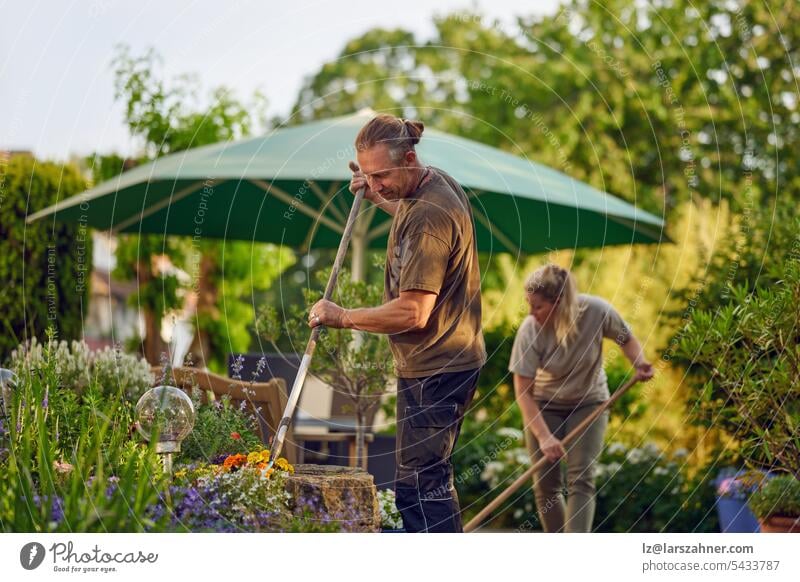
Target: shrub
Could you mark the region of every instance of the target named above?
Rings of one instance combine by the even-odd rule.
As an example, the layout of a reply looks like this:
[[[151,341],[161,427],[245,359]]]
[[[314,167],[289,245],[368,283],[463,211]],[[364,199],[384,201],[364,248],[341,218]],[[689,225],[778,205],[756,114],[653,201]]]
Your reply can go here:
[[[101,394],[111,394],[122,393],[127,400],[134,402],[152,386],[153,378],[147,361],[119,350],[107,347],[102,350],[92,351],[85,342],[73,340],[69,343],[63,340],[53,345],[52,359],[59,386],[71,390],[81,396],[90,385],[95,386]],[[28,342],[17,347],[11,354],[11,366],[18,375],[27,369],[36,370],[45,365],[45,346],[34,337]]]
[[[696,476],[691,478],[687,475],[684,450],[679,450],[671,455],[664,454],[654,443],[649,443],[640,448],[629,448],[619,442],[612,442],[605,447],[596,466],[596,509],[594,531],[609,532],[698,532],[717,531],[716,515],[711,509],[714,505],[714,489],[708,477],[709,472],[701,470]]]
[[[784,260],[781,279],[770,287],[760,287],[751,293],[746,286],[735,286],[732,292],[735,300],[715,311],[707,310],[695,312],[680,342],[680,354],[691,361],[689,372],[702,381],[702,387],[695,395],[694,409],[701,411],[702,417],[715,419],[740,445],[747,466],[784,469],[800,477],[800,399],[798,393],[800,354],[797,349],[800,314],[797,307],[800,296],[800,238],[793,251]]]
[[[454,472],[454,481],[466,522],[479,511],[527,468],[530,462],[520,429],[505,427],[495,427],[467,415],[464,421],[459,442],[453,456]],[[529,529],[538,525],[533,492],[530,486],[525,486],[512,497],[513,501],[503,510],[498,512],[486,523],[492,528],[515,528],[522,527]],[[522,426],[521,418],[517,423],[508,423]]]
[[[92,242],[88,229],[84,226],[44,220],[30,224],[24,223],[28,215],[84,190],[86,185],[77,168],[71,164],[65,165],[39,161],[29,156],[12,156],[8,161],[0,159],[0,239],[2,247],[0,254],[0,278],[3,282],[3,290],[0,294],[0,309],[5,325],[0,341],[0,360],[4,360],[23,338],[42,336],[48,326],[54,326],[60,338],[69,339],[80,337],[89,297],[89,273],[91,268]]]
[[[681,327],[671,340],[665,355],[686,367],[689,391],[687,411],[692,424],[720,429],[741,445],[743,461],[749,466],[765,468],[782,467],[800,477],[800,400],[797,396],[799,355],[795,348],[798,342],[797,330],[800,319],[797,304],[800,293],[800,238],[800,225],[794,203],[756,205],[745,229],[725,241],[690,287],[676,294],[686,307]]]
[[[238,407],[231,404],[230,397],[226,394],[219,400],[211,400],[204,403],[201,399],[200,389],[193,389],[191,396],[196,415],[194,429],[182,443],[179,461],[186,463],[193,461],[210,460],[224,453],[244,453],[256,449],[261,443],[258,433],[257,421],[247,409],[247,402],[243,401]]]
[[[761,519],[773,516],[800,517],[800,481],[791,475],[780,475],[765,481],[763,485],[752,494],[748,500],[748,505],[756,516]]]

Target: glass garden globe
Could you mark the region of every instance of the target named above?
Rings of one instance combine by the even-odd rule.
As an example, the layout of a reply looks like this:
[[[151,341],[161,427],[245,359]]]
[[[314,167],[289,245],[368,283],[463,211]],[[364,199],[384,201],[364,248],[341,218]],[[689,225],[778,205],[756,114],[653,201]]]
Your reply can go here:
[[[195,411],[191,400],[185,392],[173,386],[158,386],[147,391],[138,401],[136,407],[137,429],[148,442],[158,427],[156,451],[165,453],[180,451],[180,444],[191,431],[195,420]]]

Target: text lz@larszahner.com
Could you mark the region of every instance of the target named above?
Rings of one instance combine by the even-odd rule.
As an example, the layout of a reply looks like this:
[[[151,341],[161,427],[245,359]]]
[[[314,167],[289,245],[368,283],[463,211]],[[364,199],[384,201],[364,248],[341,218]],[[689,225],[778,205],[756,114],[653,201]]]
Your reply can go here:
[[[141,551],[135,552],[118,552],[114,553],[104,552],[96,545],[88,552],[77,553],[73,551],[73,542],[66,543],[55,543],[49,548],[53,557],[54,571],[91,572],[113,572],[116,568],[109,566],[95,566],[99,564],[134,564],[139,563],[144,564],[157,562],[158,553],[150,553],[146,554]],[[84,566],[57,565],[60,564],[81,564]]]

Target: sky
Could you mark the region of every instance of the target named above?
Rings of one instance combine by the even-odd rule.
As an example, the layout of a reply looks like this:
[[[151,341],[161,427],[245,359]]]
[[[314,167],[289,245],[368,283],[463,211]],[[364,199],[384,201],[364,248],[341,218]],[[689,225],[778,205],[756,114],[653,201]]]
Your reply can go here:
[[[510,26],[516,15],[556,12],[559,0],[455,0],[384,2],[377,0],[332,1],[297,0],[292,2],[264,0],[125,2],[114,0],[56,1],[0,0],[0,150],[31,150],[41,158],[65,160],[72,154],[85,155],[95,151],[128,155],[137,152],[141,144],[130,137],[124,123],[122,104],[114,100],[111,61],[117,43],[129,44],[132,54],[139,55],[152,46],[163,58],[162,74],[167,78],[186,73],[197,73],[204,89],[222,85],[233,89],[245,101],[259,88],[269,99],[269,116],[288,114],[305,77],[315,73],[323,63],[336,57],[347,41],[375,27],[409,29],[422,42],[434,35],[433,17],[461,9],[476,9],[490,19],[499,19]]]

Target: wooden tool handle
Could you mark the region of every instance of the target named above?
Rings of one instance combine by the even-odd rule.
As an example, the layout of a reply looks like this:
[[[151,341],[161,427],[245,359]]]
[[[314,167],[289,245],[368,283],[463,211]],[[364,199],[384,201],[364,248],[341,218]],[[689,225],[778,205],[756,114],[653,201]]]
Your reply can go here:
[[[318,325],[313,328],[292,387],[286,406],[270,446],[270,460],[267,467],[271,468],[279,455],[295,409],[298,402],[322,326]],[[366,189],[361,187],[356,193],[331,272],[323,297],[326,301],[331,298],[336,285],[337,279],[348,248],[352,233]],[[351,162],[351,170],[354,164]]]

